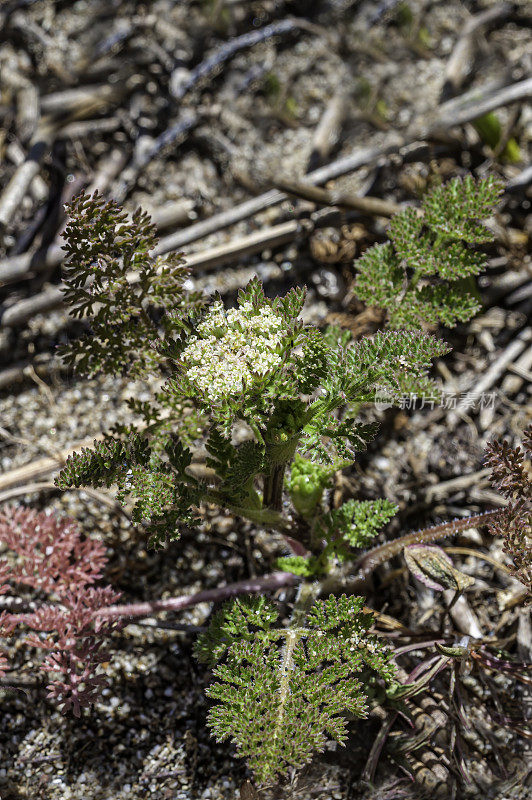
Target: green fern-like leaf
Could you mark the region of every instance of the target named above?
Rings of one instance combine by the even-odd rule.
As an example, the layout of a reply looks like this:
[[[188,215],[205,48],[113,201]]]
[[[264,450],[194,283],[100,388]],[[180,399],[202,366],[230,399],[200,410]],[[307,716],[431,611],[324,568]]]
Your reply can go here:
[[[256,499],[253,488],[254,478],[261,472],[264,465],[264,448],[261,444],[251,441],[247,441],[236,447],[213,426],[206,444],[206,448],[209,454],[206,460],[207,465],[214,469],[222,480],[219,486],[219,491],[231,498],[232,503],[237,504],[243,502],[246,498],[256,504]]]
[[[72,201],[68,209],[70,219],[65,231],[66,264],[64,269],[65,299],[71,307],[71,315],[78,318],[90,316],[91,333],[59,349],[64,359],[80,373],[90,375],[103,371],[113,374],[149,375],[158,369],[163,359],[157,348],[165,335],[180,330],[181,320],[204,302],[197,294],[185,293],[183,287],[189,273],[180,256],[155,257],[150,254],[157,242],[154,226],[146,213],[138,209],[130,219],[113,201],[106,202],[96,193],[91,197],[82,193]],[[162,320],[157,324],[149,309],[154,309]]]
[[[309,423],[305,426],[301,440],[301,448],[312,461],[322,461],[326,464],[333,464],[339,459],[352,463],[355,453],[365,451],[369,442],[375,438],[379,425],[375,423],[364,424],[348,417],[340,421],[334,413],[330,411],[325,402]]]
[[[152,546],[157,543],[180,538],[180,524],[186,523],[190,524],[198,522],[196,510],[201,500],[201,488],[189,477],[183,474],[176,474],[168,463],[160,461],[157,457],[153,457],[147,466],[132,466],[118,482],[118,498],[122,503],[126,497],[130,497],[134,503],[132,514],[132,521],[145,525]]]
[[[381,249],[389,248],[388,259],[395,257],[397,263],[403,260],[413,269],[422,269],[428,274],[434,271],[431,264],[427,267],[425,260],[430,250],[431,240],[428,232],[423,232],[423,216],[414,208],[407,208],[393,217],[389,226],[390,243],[380,246]]]
[[[318,555],[312,554],[305,556],[289,556],[278,559],[276,563],[277,568],[302,577],[320,577],[329,572],[334,559],[343,562],[353,558],[353,550],[367,547],[378,533],[397,512],[397,506],[384,499],[373,501],[359,501],[351,499],[338,508],[314,516],[314,523],[312,527],[312,541],[326,544]]]
[[[308,578],[320,575],[322,572],[322,560],[315,556],[310,556],[306,557],[302,556],[290,556],[282,557],[276,560],[276,568],[282,571],[288,572],[298,576]]]
[[[96,487],[109,487],[123,478],[130,466],[134,464],[144,467],[148,465],[151,453],[147,440],[139,434],[132,434],[125,442],[108,436],[102,441],[94,441],[94,449],[82,448],[80,452],[70,455],[55,481],[58,487],[64,489],[89,485]]]
[[[493,236],[479,221],[491,215],[504,186],[498,178],[492,175],[476,182],[469,174],[464,179],[456,178],[430,192],[423,200],[424,217],[427,225],[436,233],[452,240],[460,240],[471,243],[479,243],[491,241]]]
[[[332,596],[325,601],[317,601],[301,625],[285,628],[273,627],[278,616],[274,607],[264,601],[235,601],[216,616],[207,635],[200,637],[196,655],[217,663],[213,673],[218,680],[206,692],[216,703],[209,713],[208,723],[218,741],[233,739],[240,755],[246,758],[258,781],[262,783],[284,776],[292,768],[299,768],[309,761],[314,752],[323,750],[329,737],[343,744],[347,736],[345,715],[350,713],[363,718],[368,712],[362,681],[356,675],[370,671],[389,681],[393,680],[394,672],[389,653],[376,637],[367,633],[372,617],[362,612],[363,598]]]
[[[400,260],[390,243],[386,243],[373,246],[366,251],[356,263],[358,273],[354,287],[358,297],[369,305],[385,309],[393,309],[397,303],[401,293],[406,289],[406,275],[404,270],[401,266]]]
[[[222,479],[226,477],[231,460],[234,456],[235,452],[235,448],[229,439],[222,435],[216,427],[212,427],[210,431],[206,444],[206,448],[209,455],[206,460],[207,466],[213,468]]]
[[[409,207],[392,218],[389,228],[390,242],[373,246],[356,262],[358,272],[354,287],[356,295],[369,305],[388,311],[388,327],[409,329],[441,323],[450,327],[470,319],[480,308],[479,302],[458,282],[463,278],[479,274],[486,266],[485,256],[475,246],[491,241],[493,237],[481,221],[492,214],[502,189],[501,181],[492,176],[476,181],[468,175],[464,180],[455,179],[427,194],[420,211]]]
[[[164,516],[165,512],[172,504],[176,497],[176,488],[172,473],[161,464],[150,464],[150,467],[132,467],[120,483],[119,499],[123,500],[126,495],[131,496],[135,503],[132,515],[133,522],[141,522]]]
[[[118,439],[107,436],[103,441],[95,441],[93,449],[85,448],[71,455],[56,479],[56,485],[64,489],[84,486],[105,487],[118,486],[117,498],[121,503],[129,496],[134,502],[132,521],[147,525],[152,536],[159,541],[179,537],[177,522],[190,522],[196,519],[194,509],[201,501],[201,488],[184,471],[191,461],[191,452],[177,440],[166,442],[167,461],[163,461],[151,449],[145,436],[130,431],[126,439]]]
[[[179,476],[185,476],[185,471],[192,461],[192,454],[189,448],[183,445],[181,441],[174,436],[171,441],[167,443],[165,450],[168,456],[171,465]]]
[[[247,285],[239,290],[238,295],[238,301],[240,306],[247,302],[250,302],[254,308],[260,308],[268,302],[265,296],[263,286],[261,282],[257,276],[256,276],[250,280]]]
[[[367,547],[372,540],[397,512],[399,507],[385,499],[381,499],[373,501],[359,501],[351,499],[338,508],[327,512],[319,522],[319,530],[330,546],[330,550],[336,555],[344,559],[351,555],[346,545],[358,549]]]
[[[330,463],[336,458],[353,459],[353,453],[365,449],[367,442],[374,438],[377,427],[375,423],[362,425],[349,416],[341,421],[337,419],[335,411],[338,407],[352,403],[375,402],[385,396],[388,404],[398,406],[405,394],[414,394],[419,397],[435,397],[438,393],[436,384],[427,375],[432,358],[445,354],[449,349],[445,343],[427,334],[416,331],[389,331],[379,333],[329,353],[329,365],[327,378],[323,381],[321,395],[310,406],[300,440],[301,451],[314,460],[320,460]]]
[[[406,294],[403,302],[390,312],[389,318],[390,326],[394,328],[419,328],[425,323],[436,325],[440,323],[452,328],[459,322],[466,322],[480,310],[480,302],[461,287],[454,285],[436,284],[438,285],[426,285],[420,288],[415,288]]]
[[[297,389],[301,394],[310,395],[325,379],[328,372],[331,353],[331,348],[323,334],[316,329],[309,329],[306,333],[301,355],[298,360],[294,360],[294,367],[297,372]]]
[[[440,322],[448,327],[453,327],[459,322],[465,322],[472,318],[480,309],[481,305],[477,299],[459,287],[440,285],[428,286],[416,290],[415,300],[425,307],[424,320],[435,323]]]
[[[277,297],[272,303],[272,308],[284,318],[287,323],[298,318],[302,310],[305,301],[306,293],[306,288],[294,287],[283,297]]]
[[[410,388],[418,382],[421,394],[426,391],[427,381],[427,373],[433,358],[444,355],[450,349],[444,342],[421,332],[407,331],[379,332],[372,337],[367,337],[356,343],[345,352],[342,362],[338,365],[337,374],[332,376],[326,386],[331,398],[342,396],[349,402],[373,402],[379,391],[386,389],[399,400],[407,384]]]
[[[227,470],[224,482],[231,492],[236,493],[242,489],[246,490],[250,483],[258,473],[262,470],[264,463],[264,447],[256,442],[246,441],[237,448]]]

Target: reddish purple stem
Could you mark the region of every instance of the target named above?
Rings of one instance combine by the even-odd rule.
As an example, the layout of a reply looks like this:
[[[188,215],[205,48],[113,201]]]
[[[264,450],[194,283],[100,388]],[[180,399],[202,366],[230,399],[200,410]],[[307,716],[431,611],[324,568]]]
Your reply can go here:
[[[242,594],[261,593],[295,585],[300,581],[299,577],[283,571],[264,576],[240,581],[213,589],[204,590],[194,594],[180,596],[163,600],[123,605],[116,605],[103,608],[94,613],[98,617],[145,617],[163,611],[179,611],[199,604],[203,602],[219,602]]]
[[[146,617],[162,611],[178,611],[195,606],[203,602],[218,602],[244,594],[261,593],[295,585],[301,581],[299,577],[287,572],[278,572],[265,576],[241,581],[214,589],[200,591],[195,594],[180,596],[163,600],[125,605],[116,605],[102,608],[95,612],[95,617]],[[359,589],[375,568],[401,552],[404,547],[411,544],[438,540],[454,534],[459,531],[477,525],[486,524],[499,514],[500,509],[437,525],[411,533],[377,547],[365,553],[356,565],[357,590]],[[301,544],[293,540],[293,544]]]

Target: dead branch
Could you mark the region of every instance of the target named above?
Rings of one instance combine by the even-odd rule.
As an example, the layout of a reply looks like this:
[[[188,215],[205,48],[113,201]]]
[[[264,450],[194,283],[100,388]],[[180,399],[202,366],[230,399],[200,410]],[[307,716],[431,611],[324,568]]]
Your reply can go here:
[[[315,168],[325,160],[337,143],[340,135],[341,127],[347,111],[347,93],[344,86],[340,86],[327,105],[323,115],[315,131],[312,142],[311,153],[309,159],[309,169]]]
[[[328,190],[316,187],[309,183],[280,179],[275,179],[274,186],[288,194],[308,200],[319,205],[334,206],[356,210],[362,214],[390,217],[402,210],[402,206],[394,202],[366,196],[362,197]]]
[[[465,124],[501,107],[520,101],[532,98],[532,78],[528,78],[521,81],[499,88],[489,84],[475,88],[445,103],[439,107],[435,118],[428,126],[425,135],[429,137],[442,128],[447,129]]]
[[[47,457],[35,460],[26,465],[9,471],[0,476],[0,491],[4,491],[20,485],[24,485],[31,481],[35,481],[53,472],[64,464],[68,456],[84,447],[92,447],[95,441],[104,437],[100,434],[94,435],[60,451],[57,457]]]
[[[236,37],[216,48],[214,52],[206,58],[196,67],[190,71],[180,67],[172,73],[170,81],[170,92],[176,101],[181,102],[187,93],[203,79],[209,76],[243,49],[247,49],[274,36],[289,33],[301,27],[300,23],[294,19],[284,19],[265,26],[257,30],[251,31]]]
[[[515,340],[510,343],[483,375],[476,381],[474,389],[469,394],[475,397],[479,397],[493,386],[507,369],[509,364],[524,350],[526,346],[532,339],[532,328],[527,327],[516,336]],[[457,408],[457,413],[460,414],[466,413],[470,405],[471,400],[463,399]]]
[[[10,223],[27,192],[30,184],[39,172],[41,162],[50,148],[60,129],[70,122],[85,118],[104,108],[119,97],[122,91],[110,86],[101,91],[99,95],[83,101],[73,106],[60,118],[44,117],[41,122],[31,143],[30,148],[25,160],[17,169],[0,197],[0,230],[5,229]]]
[[[41,162],[51,145],[57,132],[57,126],[49,123],[44,123],[38,129],[32,140],[27,156],[23,163],[18,167],[5,188],[0,198],[0,230],[5,229],[12,220],[30,185],[39,172]]]
[[[445,80],[440,99],[446,100],[457,94],[471,73],[479,36],[481,32],[496,23],[500,23],[508,17],[513,11],[512,5],[508,3],[502,3],[486,9],[471,18],[466,24],[448,60],[445,72]]]

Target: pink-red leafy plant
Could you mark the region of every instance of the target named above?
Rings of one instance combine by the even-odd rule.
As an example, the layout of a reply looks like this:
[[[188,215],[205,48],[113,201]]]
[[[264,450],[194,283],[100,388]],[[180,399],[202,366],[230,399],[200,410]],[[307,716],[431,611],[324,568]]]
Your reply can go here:
[[[22,626],[30,632],[26,640],[27,644],[48,652],[39,668],[50,675],[49,694],[64,712],[70,709],[78,717],[82,708],[94,703],[105,683],[104,675],[98,674],[98,666],[108,660],[109,655],[104,646],[105,638],[121,624],[118,620],[99,619],[97,611],[116,602],[120,595],[109,586],[97,587],[92,585],[100,578],[107,559],[103,544],[81,534],[76,524],[71,520],[21,507],[6,507],[0,511],[0,545],[3,551],[0,557],[0,594],[15,593],[26,587],[37,591],[41,600],[36,609],[28,612],[3,612],[0,616],[0,635],[6,637]],[[0,656],[0,674],[5,674],[7,662],[4,656]]]
[[[497,520],[491,524],[490,529],[493,535],[502,537],[504,541],[503,549],[512,559],[514,576],[526,587],[529,601],[532,601],[532,476],[531,469],[532,447],[532,424],[525,431],[522,447],[511,447],[505,440],[493,442],[488,445],[486,462],[492,472],[491,480],[494,487],[499,490],[508,501],[508,505]]]

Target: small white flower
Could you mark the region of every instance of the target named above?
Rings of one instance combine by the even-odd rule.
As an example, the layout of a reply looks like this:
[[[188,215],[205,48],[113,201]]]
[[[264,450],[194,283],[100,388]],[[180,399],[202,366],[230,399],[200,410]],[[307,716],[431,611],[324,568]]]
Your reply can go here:
[[[281,364],[280,348],[285,330],[283,319],[274,313],[270,307],[254,308],[251,302],[246,301],[237,309],[231,309],[226,313],[221,302],[217,300],[197,328],[197,334],[190,337],[181,357],[186,369],[186,375],[210,400],[215,401],[240,393],[261,378]]]

